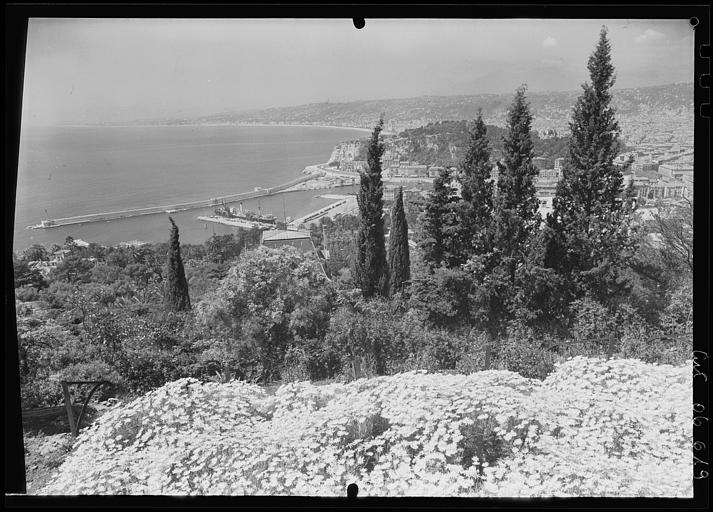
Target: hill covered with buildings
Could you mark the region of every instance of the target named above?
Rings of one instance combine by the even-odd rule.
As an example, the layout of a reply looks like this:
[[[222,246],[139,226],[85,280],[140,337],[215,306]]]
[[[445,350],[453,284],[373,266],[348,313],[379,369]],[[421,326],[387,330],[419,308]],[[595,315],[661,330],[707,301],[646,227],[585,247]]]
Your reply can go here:
[[[372,128],[376,119],[383,113],[385,118],[385,130],[394,133],[445,120],[473,119],[481,108],[486,123],[504,127],[507,109],[512,99],[512,91],[499,94],[484,94],[449,96],[426,96],[398,99],[365,100],[340,103],[328,102],[241,112],[226,112],[197,117],[170,119],[150,122],[162,124],[306,124]],[[646,141],[653,125],[655,133],[665,132],[671,140],[693,133],[694,103],[692,82],[614,90],[614,102],[624,138],[638,143]],[[567,132],[573,106],[580,91],[527,92],[533,117],[533,128],[542,135],[563,135]]]

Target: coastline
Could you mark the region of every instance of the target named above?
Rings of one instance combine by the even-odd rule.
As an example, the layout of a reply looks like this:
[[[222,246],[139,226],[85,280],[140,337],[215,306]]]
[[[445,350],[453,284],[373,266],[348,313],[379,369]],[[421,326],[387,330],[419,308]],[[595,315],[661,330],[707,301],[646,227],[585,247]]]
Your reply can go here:
[[[373,129],[346,126],[307,124],[289,124],[251,123],[196,123],[174,124],[144,124],[129,123],[125,124],[65,124],[46,127],[51,128],[55,127],[66,128],[144,128],[173,127],[295,127],[337,129],[361,131],[370,133]],[[46,126],[37,126],[41,128]]]
[[[291,174],[294,178],[284,183],[271,188],[277,193],[303,192],[312,191],[316,194],[329,189],[339,189],[343,186],[353,185],[354,175],[348,175],[336,176],[329,168],[326,161],[318,163],[309,164]],[[124,220],[134,217],[138,214],[154,217],[166,215],[166,213],[177,213],[196,208],[205,208],[211,206],[202,200],[185,203],[147,207],[131,208],[126,211],[117,211],[83,214],[61,219],[72,221],[67,226],[59,225],[55,227],[62,229],[84,226],[91,224]],[[350,127],[322,125],[250,124],[242,124],[158,125],[154,126],[256,126],[275,127],[273,126],[300,127],[339,128],[343,130],[356,130],[367,133],[371,131],[365,128],[354,128]],[[93,128],[110,127],[133,128],[150,125],[56,125],[62,127]],[[236,202],[244,198],[244,192],[239,194],[223,195],[219,199],[223,199],[230,203]],[[139,239],[153,243],[151,239],[142,234],[130,235],[132,239]],[[130,238],[117,240],[113,245],[124,243]],[[91,235],[81,234],[86,239],[92,241]],[[117,218],[97,218],[103,215]],[[28,240],[27,244],[35,243]],[[40,228],[39,232],[46,231]]]

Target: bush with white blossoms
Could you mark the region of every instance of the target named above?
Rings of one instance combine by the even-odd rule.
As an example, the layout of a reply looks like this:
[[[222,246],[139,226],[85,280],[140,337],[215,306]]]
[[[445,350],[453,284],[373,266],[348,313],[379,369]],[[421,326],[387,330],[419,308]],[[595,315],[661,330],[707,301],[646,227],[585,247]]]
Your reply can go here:
[[[484,497],[541,496],[692,496],[691,366],[652,365],[634,359],[608,360],[577,357],[561,364],[543,381],[527,379],[511,372],[491,370],[467,375],[430,374],[418,372],[318,386],[305,382],[282,385],[273,396],[259,386],[237,381],[222,384],[186,379],[172,382],[118,409],[110,411],[79,436],[75,449],[42,494],[296,495],[344,496],[348,483],[357,483],[362,496],[402,496],[407,495]]]

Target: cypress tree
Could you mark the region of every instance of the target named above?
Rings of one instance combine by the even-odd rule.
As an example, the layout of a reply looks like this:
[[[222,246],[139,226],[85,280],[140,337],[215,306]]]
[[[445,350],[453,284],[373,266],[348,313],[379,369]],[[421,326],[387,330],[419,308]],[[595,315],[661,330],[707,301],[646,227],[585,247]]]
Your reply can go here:
[[[482,118],[482,114],[480,110],[476,119],[469,127],[468,134],[468,142],[460,166],[458,179],[461,185],[461,194],[462,200],[460,215],[460,220],[464,253],[460,259],[464,260],[474,254],[482,254],[489,251],[489,233],[492,220],[493,198],[493,187],[490,180],[492,167],[490,163],[490,146],[487,137],[487,130]]]
[[[191,307],[186,277],[180,251],[179,233],[177,226],[172,218],[168,217],[172,225],[167,258],[167,268],[166,291],[165,300],[167,308],[172,311],[182,311],[187,310]]]
[[[522,261],[528,249],[527,244],[539,225],[540,217],[538,212],[539,202],[534,184],[534,180],[538,172],[532,162],[533,154],[533,144],[531,136],[531,127],[532,117],[525,95],[526,89],[524,85],[517,90],[507,118],[507,132],[504,138],[504,165],[500,170],[497,186],[497,193],[495,197],[493,246],[503,262],[507,262],[512,274],[518,261]]]
[[[456,202],[454,198],[455,191],[451,185],[451,175],[447,169],[442,169],[433,182],[433,187],[421,218],[421,239],[419,244],[423,252],[423,260],[432,268],[437,267],[443,264],[450,267],[454,259],[454,251],[460,247],[457,243],[457,237],[459,228],[456,215]]]
[[[402,290],[406,281],[410,280],[410,258],[408,240],[408,227],[404,210],[402,187],[399,187],[391,217],[392,219],[389,241],[389,249],[388,253],[390,285],[389,288],[390,293],[393,294]]]
[[[357,198],[360,214],[360,223],[357,239],[357,259],[355,263],[356,281],[360,287],[365,298],[369,298],[377,295],[388,296],[388,268],[386,260],[383,214],[383,186],[381,174],[381,157],[384,151],[384,147],[380,140],[380,134],[383,128],[383,117],[381,117],[373,131],[367,147],[367,171],[361,172],[360,181],[360,189]]]
[[[603,27],[595,50],[588,60],[588,67],[591,83],[582,84],[583,90],[574,107],[570,127],[571,135],[562,176],[553,201],[553,211],[547,220],[552,232],[546,252],[545,265],[558,271],[573,285],[572,293],[576,296],[586,293],[605,303],[613,296],[623,291],[627,286],[619,277],[619,272],[632,252],[628,218],[632,202],[626,197],[622,197],[623,185],[623,169],[613,164],[621,148],[619,137],[620,130],[611,105],[611,89],[615,81],[614,68],[611,61],[611,47],[607,37],[607,29]]]

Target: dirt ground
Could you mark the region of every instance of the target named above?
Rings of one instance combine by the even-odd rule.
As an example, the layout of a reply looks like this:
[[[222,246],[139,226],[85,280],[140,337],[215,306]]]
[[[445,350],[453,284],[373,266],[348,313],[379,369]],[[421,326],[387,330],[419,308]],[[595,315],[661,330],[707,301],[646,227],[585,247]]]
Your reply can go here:
[[[26,494],[35,494],[49,482],[70,451],[74,440],[70,433],[62,433],[50,435],[41,432],[27,433],[23,436],[25,456]]]
[[[37,494],[45,485],[49,483],[59,467],[71,451],[75,439],[70,432],[69,424],[65,406],[23,411],[23,435],[26,483],[26,494]],[[87,410],[81,424],[84,429],[111,407],[114,403],[92,404]],[[80,407],[75,407],[75,421],[79,414]]]

